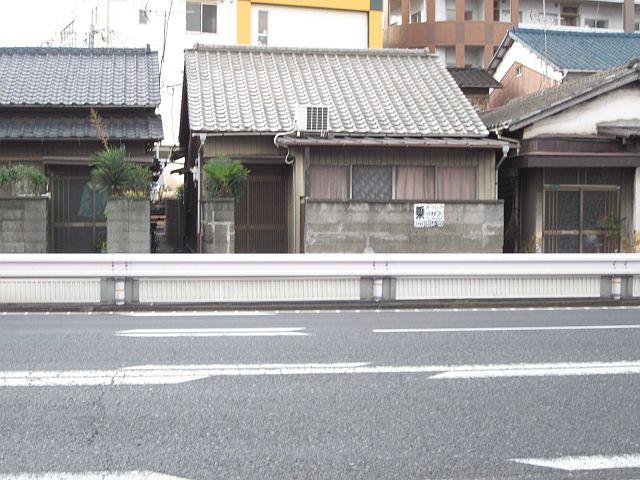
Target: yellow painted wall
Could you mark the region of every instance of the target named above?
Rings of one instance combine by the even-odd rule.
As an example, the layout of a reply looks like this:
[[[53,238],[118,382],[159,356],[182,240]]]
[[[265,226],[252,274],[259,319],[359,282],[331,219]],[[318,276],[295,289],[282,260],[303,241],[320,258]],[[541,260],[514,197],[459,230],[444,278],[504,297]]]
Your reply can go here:
[[[237,43],[240,45],[247,45],[251,43],[251,7],[252,3],[259,4],[289,6],[296,6],[301,7],[357,11],[368,12],[369,16],[369,48],[382,48],[383,44],[382,35],[382,11],[370,10],[370,0],[238,0],[237,15]]]

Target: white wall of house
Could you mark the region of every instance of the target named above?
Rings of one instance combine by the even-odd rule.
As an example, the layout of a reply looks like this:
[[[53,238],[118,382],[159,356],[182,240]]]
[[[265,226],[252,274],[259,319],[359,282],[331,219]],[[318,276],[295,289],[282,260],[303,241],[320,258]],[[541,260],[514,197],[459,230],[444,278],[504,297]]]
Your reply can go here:
[[[594,99],[580,104],[555,115],[542,120],[525,129],[523,138],[527,139],[542,135],[554,134],[587,135],[597,134],[597,124],[606,121],[640,119],[640,86],[636,85],[624,87],[598,97]]]
[[[563,79],[564,73],[555,69],[542,60],[543,59],[534,53],[521,43],[516,40],[507,52],[498,66],[494,74],[494,78],[501,82],[507,73],[515,63],[517,63],[559,82]]]
[[[276,47],[348,48],[368,48],[368,12],[360,12],[312,8],[268,5],[262,4],[252,4],[251,42],[254,46],[259,44],[258,20],[259,12],[267,12],[268,22],[268,45]]]

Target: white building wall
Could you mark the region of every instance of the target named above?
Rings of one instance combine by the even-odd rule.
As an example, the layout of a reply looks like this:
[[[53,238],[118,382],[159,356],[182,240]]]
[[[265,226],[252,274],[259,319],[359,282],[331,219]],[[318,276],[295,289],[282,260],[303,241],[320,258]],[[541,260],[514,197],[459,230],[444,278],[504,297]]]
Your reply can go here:
[[[217,3],[217,33],[198,33],[186,31],[186,0],[174,0],[170,13],[171,0],[77,0],[77,7],[75,12],[77,37],[76,46],[86,48],[89,44],[89,30],[93,19],[95,26],[94,47],[117,47],[144,48],[148,44],[152,50],[158,52],[159,62],[162,61],[161,82],[161,103],[159,112],[163,120],[164,137],[163,145],[176,145],[178,141],[183,75],[183,51],[197,43],[208,44],[235,44],[237,35],[237,11],[236,2],[225,0]],[[146,8],[148,15],[148,24],[139,23],[139,11]],[[166,42],[164,34],[165,18],[168,18]],[[163,47],[165,52],[163,62],[162,57]]]
[[[276,47],[343,48],[368,48],[368,12],[357,12],[342,10],[332,10],[312,8],[252,4],[251,17],[251,41],[252,45],[258,45],[258,16],[260,11],[268,11],[268,45]]]
[[[609,23],[607,29],[616,30],[623,30],[622,6],[623,2],[621,1],[603,2],[590,1],[586,2],[578,2],[579,8],[579,26],[584,28],[586,19],[606,19]],[[546,18],[543,14],[542,2],[538,0],[521,0],[520,4],[521,20],[520,25],[524,27],[529,26],[539,26],[545,24],[545,17],[547,20],[547,24],[551,26],[560,26],[560,22],[561,2],[546,2]],[[575,5],[576,3],[569,0],[565,2],[568,5]]]
[[[493,77],[501,83],[504,77],[514,64],[518,63],[532,70],[548,77],[556,81],[561,82],[564,76],[563,72],[558,71],[544,62],[540,57],[533,53],[517,40],[506,53],[504,57],[498,66]]]
[[[635,85],[616,90],[584,103],[542,120],[525,129],[523,138],[527,139],[546,134],[563,135],[567,134],[574,135],[593,135],[597,133],[597,123],[619,120],[638,120],[640,116],[640,87]]]

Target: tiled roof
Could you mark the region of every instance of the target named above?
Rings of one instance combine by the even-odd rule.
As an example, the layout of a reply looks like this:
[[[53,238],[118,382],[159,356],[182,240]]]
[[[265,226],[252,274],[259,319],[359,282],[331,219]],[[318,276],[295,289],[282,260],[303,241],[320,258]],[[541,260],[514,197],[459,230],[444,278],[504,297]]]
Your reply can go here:
[[[632,58],[640,57],[640,33],[628,33],[592,30],[546,29],[546,47],[545,44],[545,30],[539,29],[514,27],[508,32],[503,45],[507,46],[514,41],[519,41],[539,56],[547,59],[549,64],[560,70],[593,72],[612,68],[627,62]],[[504,56],[504,49],[499,49],[488,71],[493,71],[497,66],[496,60]]]
[[[10,139],[14,140],[21,139],[27,140],[40,139],[98,139],[97,131],[91,123],[88,115],[51,115],[47,113],[38,113],[32,112],[27,115],[0,114],[0,140]],[[163,138],[162,122],[159,116],[152,113],[128,116],[101,114],[105,124],[108,136],[113,139],[124,140],[159,140]]]
[[[485,70],[481,68],[467,67],[448,67],[447,69],[458,85],[462,88],[500,88],[503,86],[496,80]]]
[[[561,84],[541,91],[537,93],[513,99],[503,106],[481,113],[481,117],[489,129],[518,129],[531,123],[542,116],[555,114],[581,98],[587,99],[612,89],[639,80],[640,63],[636,60],[623,66],[614,68],[572,81],[566,81]]]
[[[330,128],[334,134],[416,136],[484,137],[488,133],[478,116],[440,60],[421,50],[331,50],[283,49],[252,47],[198,47],[185,53],[189,124],[192,131],[239,133],[271,133],[288,131],[293,128],[297,104],[329,106]]]
[[[74,48],[0,48],[0,106],[30,105],[39,106],[110,106],[133,107],[154,107],[160,104],[159,71],[157,53],[141,49],[96,49]]]

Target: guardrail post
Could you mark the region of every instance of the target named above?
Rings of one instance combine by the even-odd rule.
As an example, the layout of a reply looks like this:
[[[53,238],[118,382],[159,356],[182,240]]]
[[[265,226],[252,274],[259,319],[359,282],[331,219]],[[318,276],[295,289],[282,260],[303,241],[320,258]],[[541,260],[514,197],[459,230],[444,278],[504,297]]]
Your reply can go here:
[[[374,278],[373,281],[373,291],[372,298],[374,302],[380,302],[383,298],[383,291],[384,279],[382,278]]]
[[[622,280],[620,276],[614,276],[611,280],[611,294],[613,299],[616,300],[620,300],[622,288],[621,289]]]
[[[125,304],[125,279],[121,278],[117,278],[114,283],[114,297],[116,305],[120,306]]]

